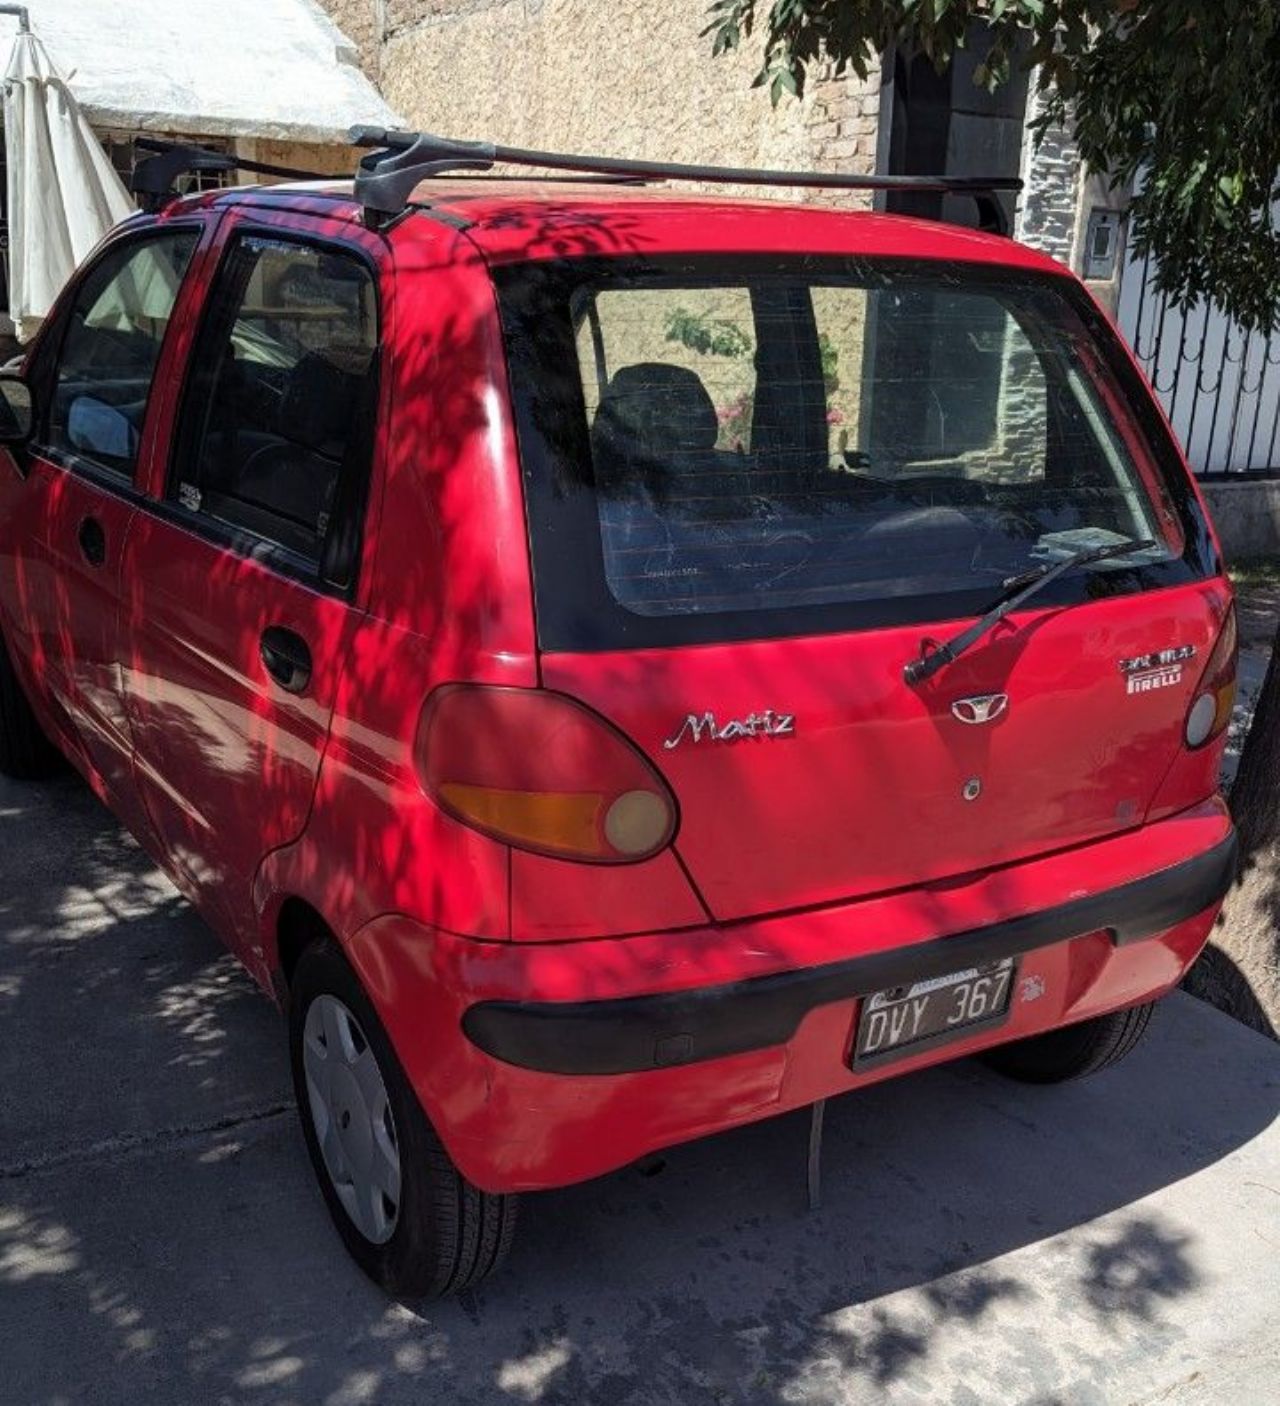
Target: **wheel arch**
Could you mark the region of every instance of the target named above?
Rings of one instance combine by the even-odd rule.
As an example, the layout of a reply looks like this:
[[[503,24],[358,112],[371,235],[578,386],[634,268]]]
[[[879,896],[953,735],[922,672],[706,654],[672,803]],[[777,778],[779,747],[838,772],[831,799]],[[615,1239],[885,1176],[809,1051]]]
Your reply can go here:
[[[341,946],[334,928],[311,903],[298,895],[286,895],[280,903],[274,923],[274,950],[268,957],[273,985],[281,998],[286,997],[299,961],[304,951],[316,942],[329,941]]]

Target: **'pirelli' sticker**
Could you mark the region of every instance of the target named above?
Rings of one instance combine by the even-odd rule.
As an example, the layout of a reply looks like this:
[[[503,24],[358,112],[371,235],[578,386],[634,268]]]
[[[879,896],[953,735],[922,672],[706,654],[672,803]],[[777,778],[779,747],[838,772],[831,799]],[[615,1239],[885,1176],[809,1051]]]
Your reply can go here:
[[[1118,661],[1119,667],[1126,680],[1126,692],[1131,695],[1144,693],[1178,685],[1182,680],[1184,663],[1196,655],[1195,645],[1185,645],[1130,658],[1123,658]]]

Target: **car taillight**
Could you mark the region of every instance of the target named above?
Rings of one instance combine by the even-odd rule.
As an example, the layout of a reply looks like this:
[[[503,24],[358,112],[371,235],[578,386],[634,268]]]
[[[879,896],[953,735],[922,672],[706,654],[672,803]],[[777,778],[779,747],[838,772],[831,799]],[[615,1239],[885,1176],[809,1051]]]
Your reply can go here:
[[[1233,604],[1229,609],[1214,648],[1198,685],[1186,718],[1184,732],[1186,744],[1191,750],[1200,747],[1222,734],[1229,724],[1234,706],[1237,676],[1237,634],[1235,608]]]
[[[534,689],[481,685],[448,685],[433,693],[424,707],[416,740],[416,759],[424,790],[448,813],[470,827],[513,846],[551,856],[600,863],[635,862],[650,857],[670,843],[676,827],[676,803],[662,778],[632,743],[604,719],[565,695]]]

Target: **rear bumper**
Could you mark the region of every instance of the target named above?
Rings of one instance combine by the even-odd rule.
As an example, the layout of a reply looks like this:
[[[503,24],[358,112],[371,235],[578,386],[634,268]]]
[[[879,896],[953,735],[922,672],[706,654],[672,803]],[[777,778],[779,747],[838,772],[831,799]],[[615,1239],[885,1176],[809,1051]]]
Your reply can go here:
[[[655,1150],[989,1047],[1156,997],[1175,986],[1203,946],[1235,869],[1235,840],[1224,805],[1217,800],[1131,833],[972,878],[766,920],[634,937],[537,944],[482,942],[427,930],[393,914],[374,921],[346,944],[425,1107],[456,1163],[474,1183],[489,1191],[529,1190],[567,1184],[601,1174]],[[871,1070],[849,1067],[861,998],[870,992],[1004,958],[1017,958],[1016,988],[1004,1023]]]
[[[1172,928],[1222,900],[1236,871],[1237,843],[1233,831],[1211,849],[1167,868],[1111,889],[969,931],[811,967],[691,990],[576,1002],[494,1001],[473,1004],[463,1016],[462,1030],[477,1047],[494,1058],[522,1068],[569,1075],[622,1074],[714,1059],[786,1043],[813,1008],[1024,954],[1087,934],[1104,933],[1116,947],[1150,938]]]

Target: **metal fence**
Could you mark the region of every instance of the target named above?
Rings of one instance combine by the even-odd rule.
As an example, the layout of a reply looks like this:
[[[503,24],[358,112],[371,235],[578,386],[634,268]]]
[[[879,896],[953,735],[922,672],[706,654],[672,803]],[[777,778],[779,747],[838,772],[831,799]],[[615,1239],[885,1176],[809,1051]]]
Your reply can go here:
[[[1150,258],[1125,262],[1116,320],[1157,392],[1196,473],[1267,471],[1280,467],[1280,334],[1248,334],[1211,304],[1179,310],[1154,288],[1154,269]]]

